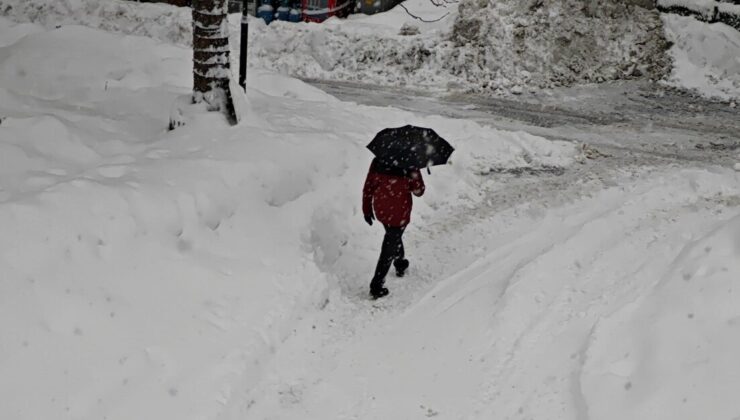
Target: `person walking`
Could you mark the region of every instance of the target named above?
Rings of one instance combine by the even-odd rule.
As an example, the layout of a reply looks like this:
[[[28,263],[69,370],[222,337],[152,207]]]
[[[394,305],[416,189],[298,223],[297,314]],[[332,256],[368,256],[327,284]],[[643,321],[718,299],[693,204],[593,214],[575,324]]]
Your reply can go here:
[[[389,294],[388,290],[384,285],[386,276],[392,264],[395,268],[397,276],[402,277],[409,266],[409,262],[406,258],[402,238],[405,229],[409,223],[412,207],[412,194],[420,198],[425,193],[425,185],[419,169],[403,169],[392,165],[386,164],[375,158],[371,164],[363,188],[363,214],[366,222],[371,226],[376,218],[385,228],[385,234],[375,272],[370,284],[370,294],[375,300]]]

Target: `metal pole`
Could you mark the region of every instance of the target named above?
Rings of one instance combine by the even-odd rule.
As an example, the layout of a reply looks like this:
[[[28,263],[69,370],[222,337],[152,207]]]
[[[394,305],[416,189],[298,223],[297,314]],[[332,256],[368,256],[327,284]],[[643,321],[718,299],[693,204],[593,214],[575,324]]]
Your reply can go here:
[[[248,34],[248,0],[243,0],[242,16],[241,21],[240,53],[240,57],[239,62],[240,66],[239,77],[239,85],[246,91],[247,58]]]

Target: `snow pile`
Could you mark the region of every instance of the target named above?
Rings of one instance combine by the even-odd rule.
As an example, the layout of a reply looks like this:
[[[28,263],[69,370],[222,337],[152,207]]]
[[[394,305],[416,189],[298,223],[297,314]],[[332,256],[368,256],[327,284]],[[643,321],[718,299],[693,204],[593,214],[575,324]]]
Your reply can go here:
[[[708,24],[691,18],[672,15],[664,15],[663,19],[666,30],[666,38],[673,43],[670,53],[674,61],[674,68],[669,79],[670,83],[686,88],[695,89],[705,95],[727,99],[732,98],[740,98],[740,33],[727,25],[720,23]]]
[[[255,19],[250,25],[250,61],[258,66],[299,77],[351,81],[373,84],[400,86],[410,86],[434,90],[443,90],[449,87],[460,87],[466,81],[460,81],[445,68],[445,62],[451,54],[452,44],[446,40],[457,15],[457,4],[442,3],[446,7],[436,7],[427,0],[408,0],[403,5],[411,12],[428,20],[443,19],[429,24],[414,19],[399,6],[388,12],[372,16],[354,15],[346,20],[332,19],[320,25],[303,23],[295,24],[276,22],[268,26]],[[416,35],[400,35],[403,33],[420,33]]]
[[[657,5],[661,10],[669,12],[694,13],[698,14],[704,20],[714,20],[718,2],[715,0],[658,0]]]
[[[717,4],[717,21],[724,23],[730,26],[739,31],[740,31],[740,3],[733,4],[728,2],[721,2]]]
[[[0,19],[0,34],[14,34],[0,50],[0,254],[0,395],[0,418],[25,419],[57,418],[108,419],[161,418],[196,419],[224,416],[258,382],[266,365],[297,319],[339,292],[366,293],[366,277],[350,284],[326,273],[340,257],[351,258],[357,271],[371,273],[381,232],[365,227],[360,213],[361,187],[371,156],[364,146],[380,128],[411,123],[433,127],[457,147],[451,166],[436,169],[427,178],[428,196],[417,202],[415,217],[432,219],[476,204],[489,179],[482,175],[488,168],[570,164],[575,153],[571,144],[547,141],[524,133],[501,132],[471,122],[434,117],[422,118],[399,110],[344,104],[296,80],[256,71],[250,72],[250,112],[239,127],[227,127],[219,114],[208,113],[173,132],[165,131],[171,103],[190,90],[191,50],[139,37],[114,35],[76,25],[50,30]]]
[[[585,3],[571,0],[513,0],[497,2],[480,2],[468,1],[463,3],[452,37],[459,49],[460,63],[470,63],[474,65],[460,66],[460,70],[466,77],[471,72],[477,72],[482,77],[499,80],[505,85],[517,85],[545,87],[643,77],[660,80],[668,68],[669,63],[664,53],[667,46],[663,38],[661,23],[656,13],[621,1],[602,1]]]
[[[660,79],[668,69],[661,23],[656,12],[614,1],[607,1],[583,7],[582,2],[571,0],[481,2],[464,0],[457,11],[443,19],[447,26],[435,22],[434,30],[423,30],[428,24],[418,22],[397,7],[385,25],[392,23],[393,30],[367,31],[363,29],[381,21],[362,18],[322,26],[281,24],[257,27],[252,51],[261,66],[302,77],[349,80],[390,85],[407,85],[433,89],[460,89],[476,91],[517,91],[524,87],[548,87],[640,77]],[[404,23],[422,27],[422,36],[404,36],[395,34]],[[412,11],[429,3],[419,0],[405,2]]]
[[[140,3],[129,1],[117,0],[0,0],[0,16],[5,16],[18,22],[27,22],[39,24],[48,28],[73,24],[87,26],[113,32],[145,36],[163,41],[184,45],[190,45],[192,37],[190,8],[184,8],[158,3]]]
[[[681,15],[692,15],[703,21],[712,23],[717,22],[721,22],[740,30],[740,4],[733,0],[658,0],[657,5],[660,11],[671,13],[677,13]]]
[[[427,0],[407,0],[403,5],[410,13],[398,6],[389,12],[372,16],[353,15],[347,20],[332,19],[320,25],[315,24],[278,22],[266,27],[259,19],[252,19],[250,26],[250,65],[300,77],[351,81],[396,86],[410,86],[431,90],[461,90],[485,92],[519,92],[524,88],[537,88],[640,77],[660,79],[668,69],[661,23],[655,12],[614,0],[596,2],[584,7],[580,1],[570,0],[478,2],[474,0],[464,0],[460,3],[439,1],[440,7]],[[136,4],[119,0],[30,0],[26,1],[0,0],[0,13],[22,22],[37,22],[48,26],[73,23],[129,34],[143,35],[187,46],[191,38],[189,9],[164,5]],[[232,47],[238,46],[238,30],[232,32]],[[238,15],[232,15],[231,26],[238,25]]]

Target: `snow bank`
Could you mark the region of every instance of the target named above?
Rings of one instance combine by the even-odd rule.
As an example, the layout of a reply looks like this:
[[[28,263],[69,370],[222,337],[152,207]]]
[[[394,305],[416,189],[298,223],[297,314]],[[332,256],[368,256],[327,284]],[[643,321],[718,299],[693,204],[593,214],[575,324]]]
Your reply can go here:
[[[463,90],[485,92],[519,92],[524,88],[536,88],[639,77],[662,78],[669,64],[664,53],[665,46],[659,20],[654,12],[612,0],[584,8],[577,0],[550,0],[532,3],[522,0],[482,3],[472,0],[458,2],[439,2],[440,8],[427,0],[408,0],[402,4],[411,14],[399,6],[388,12],[372,16],[354,15],[345,20],[332,19],[322,24],[276,22],[266,27],[259,19],[252,19],[250,26],[250,65],[294,76],[397,86],[410,86],[431,90]],[[181,45],[189,45],[191,37],[189,9],[155,4],[142,4],[116,0],[30,0],[26,1],[0,0],[0,13],[20,22],[35,22],[50,27],[62,24],[79,24],[115,32],[147,36]],[[403,26],[412,26],[418,29],[418,35],[399,35]],[[239,16],[231,15],[231,26],[238,25]],[[232,41],[238,41],[238,30],[233,30]]]
[[[661,23],[653,12],[619,3],[607,2],[597,7],[580,8],[572,0],[551,0],[532,4],[516,0],[479,5],[471,0],[438,8],[426,0],[409,0],[403,4],[414,14],[437,22],[425,23],[415,19],[398,6],[388,13],[371,16],[352,15],[348,20],[331,19],[322,25],[276,22],[268,27],[259,19],[251,19],[249,61],[251,66],[307,78],[329,79],[437,90],[519,92],[527,88],[546,87],[638,77],[661,78],[668,69]],[[50,28],[60,25],[78,24],[125,34],[141,35],[169,43],[187,46],[191,43],[190,10],[161,4],[134,3],[118,0],[30,0],[26,1],[0,0],[0,13],[19,22],[32,22]],[[666,37],[675,44],[670,53],[675,62],[672,80],[682,86],[699,89],[712,96],[728,97],[736,87],[735,51],[738,35],[721,26],[710,27],[671,16],[663,19]],[[714,13],[715,7],[726,16],[740,16],[737,5],[712,1],[660,0],[661,8],[684,7],[703,13]],[[41,30],[33,25],[24,25],[2,34],[0,44],[10,44],[30,31]],[[238,45],[239,15],[231,15],[232,48]],[[419,27],[420,35],[403,36],[398,33],[404,24]]]
[[[718,224],[713,231],[698,238],[689,238],[683,249],[654,287],[642,298],[600,321],[588,350],[584,374],[584,391],[593,404],[589,414],[600,419],[654,419],[737,418],[738,412],[736,398],[740,375],[740,368],[736,360],[740,345],[736,331],[740,325],[740,298],[735,290],[740,273],[740,216]]]
[[[83,25],[111,32],[145,36],[162,41],[188,46],[192,41],[191,20],[191,9],[156,3],[142,3],[120,0],[0,0],[0,16],[4,16],[19,22],[35,23],[50,28],[62,25]]]
[[[305,77],[348,80],[389,85],[406,85],[428,89],[459,89],[477,91],[515,92],[527,87],[536,88],[639,77],[661,78],[668,67],[660,20],[655,12],[617,2],[611,2],[584,8],[579,1],[563,0],[531,3],[526,1],[482,2],[466,0],[441,23],[435,23],[434,30],[424,31],[425,26],[397,9],[388,21],[359,19],[322,26],[280,24],[255,27],[253,53],[262,67]],[[423,30],[420,36],[400,36],[388,29],[397,31],[403,23],[418,25]],[[405,2],[412,11],[427,2],[419,0]],[[371,25],[380,30],[371,32],[364,30]]]
[[[410,123],[431,126],[457,146],[453,164],[427,175],[428,196],[417,202],[415,217],[430,219],[475,204],[489,178],[480,175],[490,168],[570,164],[574,151],[571,144],[549,141],[523,133],[500,132],[468,121],[418,116],[392,109],[345,104],[296,80],[260,71],[250,71],[249,112],[240,126],[228,127],[219,114],[204,114],[174,132],[165,132],[169,108],[177,96],[190,92],[191,51],[139,37],[114,35],[76,25],[48,31],[36,26],[18,26],[0,18],[0,33],[17,33],[0,51],[0,271],[0,395],[0,418],[27,419],[51,418],[108,419],[159,418],[198,419],[216,417],[259,380],[262,370],[298,318],[342,288],[340,280],[325,273],[342,254],[351,254],[358,270],[372,272],[379,232],[365,227],[360,214],[360,189],[371,157],[364,146],[380,128]]]
[[[714,19],[718,2],[715,0],[658,0],[657,5],[660,9],[668,12],[673,11],[695,13],[699,15],[703,19],[708,21]]]
[[[686,16],[693,16],[702,21],[713,23],[719,22],[731,26],[740,32],[740,3],[734,0],[658,0],[657,6],[660,11],[670,13],[675,13]]]
[[[670,49],[670,53],[674,61],[674,68],[668,82],[679,86],[697,90],[705,95],[727,99],[740,97],[740,33],[732,28],[721,23],[710,24],[698,21],[691,18],[672,15],[664,15],[663,19],[666,30],[666,38],[674,44]]]
[[[493,89],[498,85],[548,87],[642,77],[660,80],[669,65],[664,53],[666,47],[657,13],[619,1],[584,2],[568,0],[476,2],[471,0],[462,2],[452,39],[458,48],[453,53],[458,56],[458,70],[463,78],[475,73],[477,78],[490,81]]]

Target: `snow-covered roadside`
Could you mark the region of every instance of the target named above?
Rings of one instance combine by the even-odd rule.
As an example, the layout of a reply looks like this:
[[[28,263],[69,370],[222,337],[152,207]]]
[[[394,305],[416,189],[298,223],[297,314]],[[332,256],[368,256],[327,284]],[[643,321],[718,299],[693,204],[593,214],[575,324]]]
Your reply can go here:
[[[320,25],[276,22],[268,27],[259,19],[250,19],[249,66],[301,77],[409,87],[437,91],[457,90],[515,92],[527,89],[637,77],[662,78],[669,66],[664,56],[661,23],[652,12],[637,8],[631,12],[623,6],[611,5],[589,11],[574,11],[571,0],[546,2],[532,10],[516,1],[501,2],[480,7],[464,1],[461,15],[456,2],[438,8],[427,0],[409,0],[404,4],[412,13],[430,20],[446,16],[437,22],[426,23],[416,20],[399,7],[383,14],[372,16],[352,16],[346,20],[333,19]],[[0,14],[19,22],[33,22],[49,29],[62,25],[78,24],[121,34],[146,36],[163,42],[186,46],[191,42],[190,9],[158,4],[136,3],[118,0],[0,0]],[[723,99],[740,96],[739,64],[740,34],[724,24],[709,24],[674,15],[662,15],[666,38],[673,43],[670,54],[674,62],[669,83]],[[239,15],[231,15],[232,47],[238,46]],[[398,32],[404,24],[419,28],[420,35],[402,36]],[[703,10],[716,2],[690,2],[691,7]],[[0,36],[0,43],[9,44],[16,38],[13,32]],[[690,4],[671,0],[662,2],[663,6]],[[735,11],[738,6],[722,3],[722,10]]]
[[[266,27],[260,19],[252,19],[250,25],[250,65],[298,77],[362,82],[390,86],[402,86],[439,91],[447,90],[506,93],[532,89],[635,78],[658,79],[664,76],[669,66],[660,20],[655,12],[612,0],[584,8],[581,1],[570,0],[483,2],[464,0],[460,2],[431,2],[427,0],[406,0],[403,5],[413,15],[432,22],[424,22],[412,16],[399,6],[388,12],[373,16],[355,15],[346,20],[332,19],[322,24],[276,22]],[[37,22],[49,27],[64,24],[79,24],[121,33],[147,36],[183,45],[190,43],[190,17],[187,9],[162,5],[136,4],[119,0],[0,0],[0,14],[21,22]],[[399,35],[403,26],[413,26],[420,32],[415,35]],[[231,19],[232,29],[238,28],[239,16],[233,15]],[[239,40],[233,30],[233,41]]]
[[[238,392],[251,389],[261,377],[261,370],[297,320],[332,294],[364,290],[366,279],[349,284],[326,273],[340,257],[350,259],[358,272],[370,273],[376,256],[379,231],[369,231],[359,216],[360,189],[370,157],[363,145],[382,127],[413,123],[431,126],[456,145],[453,165],[435,171],[426,181],[435,187],[418,203],[415,217],[430,219],[456,213],[480,201],[480,189],[489,168],[570,164],[574,146],[519,133],[497,131],[467,121],[417,116],[389,108],[366,107],[340,102],[296,80],[257,71],[250,72],[250,112],[240,126],[227,128],[218,114],[205,115],[173,132],[165,132],[170,105],[190,88],[190,50],[145,38],[117,35],[78,26],[49,29],[0,19],[0,34],[13,34],[0,49],[0,294],[0,395],[0,418],[27,419],[70,417],[86,419],[179,418],[215,418]]]
[[[462,90],[478,92],[517,93],[523,90],[634,78],[661,79],[669,68],[660,20],[656,12],[612,1],[586,7],[580,2],[569,0],[534,2],[512,0],[499,2],[481,2],[462,0],[442,21],[431,24],[419,22],[398,7],[382,17],[362,17],[320,25],[257,25],[250,35],[254,40],[250,53],[261,66],[301,77],[355,81],[381,85],[406,86],[428,90]],[[403,4],[416,13],[426,15],[441,15],[445,9],[430,7],[428,0],[409,0]],[[397,33],[403,23],[421,27],[421,35],[403,36]]]
[[[302,77],[408,87],[437,91],[458,90],[516,92],[527,89],[637,77],[662,78],[669,65],[664,56],[661,23],[653,13],[640,8],[628,9],[620,5],[605,5],[603,9],[575,10],[571,0],[547,1],[533,10],[514,0],[481,7],[469,2],[462,2],[462,15],[456,2],[438,8],[427,0],[409,0],[404,4],[412,13],[430,20],[446,16],[437,22],[426,23],[416,20],[399,7],[379,16],[352,16],[346,20],[332,19],[320,25],[276,22],[268,27],[259,19],[250,19],[249,66]],[[129,35],[142,35],[164,42],[187,46],[191,43],[190,9],[158,4],[135,3],[118,0],[0,0],[0,14],[19,22],[33,22],[49,29],[62,25],[77,24]],[[664,15],[662,21],[667,39],[673,43],[670,53],[674,63],[670,81],[677,86],[698,90],[708,96],[736,97],[740,91],[737,73],[740,39],[738,32],[722,24],[708,24],[673,15]],[[231,15],[232,47],[238,46],[239,15]],[[419,28],[420,35],[402,36],[398,32],[404,24]],[[14,34],[3,34],[1,44],[14,41]],[[691,4],[698,7],[709,3],[697,2]],[[722,4],[723,10],[734,6]]]
[[[690,17],[664,14],[663,19],[667,39],[673,43],[670,53],[674,61],[674,68],[669,79],[670,83],[684,88],[695,89],[706,96],[717,97],[725,99],[734,98],[740,98],[740,32],[722,23],[710,23],[701,22]]]

